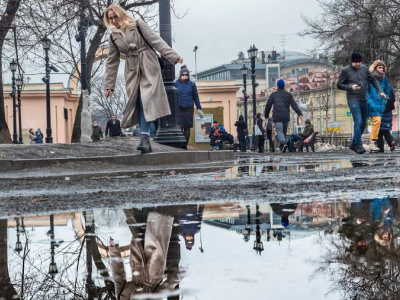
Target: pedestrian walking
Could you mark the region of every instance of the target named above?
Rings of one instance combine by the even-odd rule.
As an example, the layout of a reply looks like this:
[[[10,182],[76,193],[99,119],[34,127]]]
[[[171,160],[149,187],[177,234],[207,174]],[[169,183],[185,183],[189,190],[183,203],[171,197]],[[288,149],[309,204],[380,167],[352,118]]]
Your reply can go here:
[[[379,84],[378,80],[374,77],[366,66],[362,64],[362,56],[358,53],[353,53],[351,56],[351,65],[343,69],[340,75],[337,85],[338,89],[346,91],[347,95],[347,101],[353,117],[354,125],[354,134],[352,142],[349,148],[359,154],[365,153],[361,138],[367,124],[368,112],[367,100],[368,86],[369,82],[377,90],[377,94],[381,97],[386,97]]]
[[[280,151],[285,152],[287,147],[286,142],[286,136],[288,124],[290,120],[290,106],[295,111],[302,121],[303,116],[301,111],[297,104],[290,93],[284,90],[285,84],[284,80],[280,79],[277,82],[277,86],[278,90],[272,93],[269,97],[265,110],[264,118],[268,118],[273,106],[273,119],[274,125],[277,135],[278,140],[280,144]]]
[[[174,64],[183,62],[183,60],[164,40],[141,19],[136,20],[117,4],[111,4],[106,10],[104,14],[104,23],[112,32],[109,39],[108,45],[108,57],[106,66],[105,81],[105,98],[109,97],[115,86],[121,54],[126,57],[125,70],[126,89],[129,99],[123,114],[124,116],[121,125],[122,128],[128,128],[140,123],[141,133],[141,142],[137,148],[142,154],[152,152],[150,141],[150,122],[160,118],[171,114],[169,103],[162,78],[160,62],[155,52],[156,49],[163,58]]]
[[[235,122],[235,126],[237,127],[237,136],[241,152],[246,152],[246,137],[248,133],[247,125],[245,121],[244,122],[244,117],[241,115],[240,114],[238,121]]]
[[[377,144],[381,123],[381,118],[385,108],[390,91],[391,87],[388,79],[385,75],[386,71],[386,66],[384,62],[380,60],[376,60],[370,67],[369,70],[373,76],[378,80],[380,86],[386,97],[384,98],[379,95],[377,90],[371,83],[368,90],[367,100],[369,116],[371,117],[372,128],[370,136],[370,152],[375,153],[379,152],[379,148]]]
[[[43,144],[43,133],[42,133],[40,128],[38,128],[35,133],[36,139],[36,143],[39,144]]]
[[[292,152],[294,143],[298,141],[303,141],[313,134],[314,133],[314,129],[312,125],[311,126],[311,122],[308,118],[305,122],[305,126],[303,132],[298,134],[294,133],[291,134],[288,141],[288,148],[289,152]]]
[[[269,146],[269,151],[271,152],[275,152],[274,142],[273,137],[274,137],[273,130],[273,118],[272,116],[267,119],[266,132],[266,136],[268,140]]]
[[[117,119],[115,115],[112,115],[110,120],[108,120],[105,131],[105,135],[111,137],[116,137],[121,136],[121,122]]]
[[[394,151],[396,147],[396,143],[391,133],[393,121],[393,111],[395,108],[395,100],[396,102],[394,90],[391,86],[389,93],[389,97],[385,106],[385,109],[383,113],[381,119],[381,123],[378,138],[377,144],[380,152],[384,153],[384,139],[385,139],[390,148],[390,151]]]
[[[256,118],[256,126],[257,126],[255,131],[257,139],[258,139],[258,151],[259,153],[263,153],[264,151],[265,139],[266,131],[263,125],[264,123],[263,119],[261,117],[261,113],[257,113]]]
[[[30,144],[36,144],[36,136],[33,129],[34,128],[30,128],[29,132],[29,136]]]
[[[101,137],[102,139],[102,133],[103,135],[101,128],[99,127],[97,122],[95,122],[93,123],[92,132],[92,137],[91,135],[92,141],[100,141]]]
[[[180,75],[178,80],[176,80],[175,85],[178,90],[178,94],[180,113],[180,119],[179,124],[183,134],[185,137],[187,142],[189,142],[190,136],[190,130],[193,126],[194,105],[196,106],[199,115],[202,120],[204,117],[204,113],[203,113],[199,99],[198,91],[195,83],[190,80],[190,74],[188,68],[183,64],[180,71]]]

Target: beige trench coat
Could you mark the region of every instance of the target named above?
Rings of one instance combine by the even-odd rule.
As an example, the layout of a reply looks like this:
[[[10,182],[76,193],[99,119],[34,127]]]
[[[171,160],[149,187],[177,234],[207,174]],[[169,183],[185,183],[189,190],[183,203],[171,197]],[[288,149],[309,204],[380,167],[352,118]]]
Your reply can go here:
[[[138,235],[132,238],[130,250],[130,263],[132,274],[132,280],[128,282],[126,276],[125,270],[119,247],[109,247],[109,256],[111,260],[111,265],[112,273],[115,285],[116,297],[121,300],[130,299],[137,294],[157,293],[166,290],[173,290],[179,282],[177,281],[173,283],[167,281],[163,281],[169,244],[171,237],[173,222],[173,217],[154,212],[150,212],[147,218],[146,230],[144,238],[144,248],[140,240],[143,236]]]
[[[126,56],[125,73],[126,89],[129,99],[123,114],[123,118],[121,124],[121,128],[126,128],[131,127],[139,123],[139,112],[136,108],[140,90],[146,122],[153,121],[161,117],[171,114],[167,96],[162,79],[161,69],[157,57],[154,52],[143,39],[135,26],[124,30],[113,28],[109,40],[109,46],[108,57],[106,65],[105,82],[105,89],[109,89],[114,90],[120,61],[120,53]],[[137,22],[146,41],[166,59],[174,65],[180,56],[157,34],[142,20],[138,20]],[[111,41],[112,36],[115,44]]]

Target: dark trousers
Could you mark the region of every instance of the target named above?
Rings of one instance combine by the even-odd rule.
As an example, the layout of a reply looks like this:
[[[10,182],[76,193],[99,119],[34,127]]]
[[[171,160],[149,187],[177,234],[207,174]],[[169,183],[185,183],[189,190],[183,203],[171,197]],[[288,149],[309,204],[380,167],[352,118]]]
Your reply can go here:
[[[187,142],[187,144],[190,138],[190,131],[191,127],[189,126],[180,126],[180,127],[185,138]]]
[[[269,150],[270,152],[274,152],[275,151],[274,146],[274,142],[272,136],[272,128],[271,130],[267,129],[266,131],[266,135],[269,142]]]
[[[237,140],[239,140],[240,150],[242,152],[246,152],[246,139],[244,136],[242,139],[242,137]]]
[[[258,143],[259,153],[263,153],[264,151],[265,138],[262,136],[257,136],[258,140]]]
[[[389,148],[394,140],[394,139],[390,131],[391,130],[383,130],[379,131],[378,139],[377,141],[377,145],[381,152],[384,152],[384,138],[389,146]]]

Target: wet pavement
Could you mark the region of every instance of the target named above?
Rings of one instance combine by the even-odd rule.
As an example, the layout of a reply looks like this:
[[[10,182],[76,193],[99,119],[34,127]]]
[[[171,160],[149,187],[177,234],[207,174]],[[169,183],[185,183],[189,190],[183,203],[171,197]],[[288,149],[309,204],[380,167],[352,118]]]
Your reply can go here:
[[[294,296],[301,299],[400,299],[400,287],[398,281],[400,261],[399,252],[400,198],[382,196],[355,201],[343,200],[330,201],[325,199],[282,203],[242,202],[213,203],[169,206],[141,206],[131,205],[124,208],[71,211],[35,216],[20,216],[0,219],[0,299],[72,299],[117,299],[118,295],[123,299],[205,299],[209,300],[232,299],[288,299]]]

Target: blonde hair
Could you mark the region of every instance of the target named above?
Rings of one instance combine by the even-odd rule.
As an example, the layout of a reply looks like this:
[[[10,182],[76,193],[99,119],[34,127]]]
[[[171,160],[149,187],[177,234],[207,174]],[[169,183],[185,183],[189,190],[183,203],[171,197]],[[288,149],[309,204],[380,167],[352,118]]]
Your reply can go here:
[[[113,3],[113,4],[109,5],[105,11],[104,14],[104,21],[105,25],[109,28],[114,28],[114,27],[110,22],[108,16],[109,11],[113,11],[118,18],[121,28],[123,29],[127,27],[132,27],[136,25],[136,21],[133,17],[129,15],[127,11],[117,4]]]
[[[386,74],[387,67],[386,69],[386,65],[383,61],[379,60],[375,60],[377,61],[373,61],[375,62],[370,66],[369,71],[372,72],[376,70],[378,66],[382,66],[384,67],[384,71]]]

